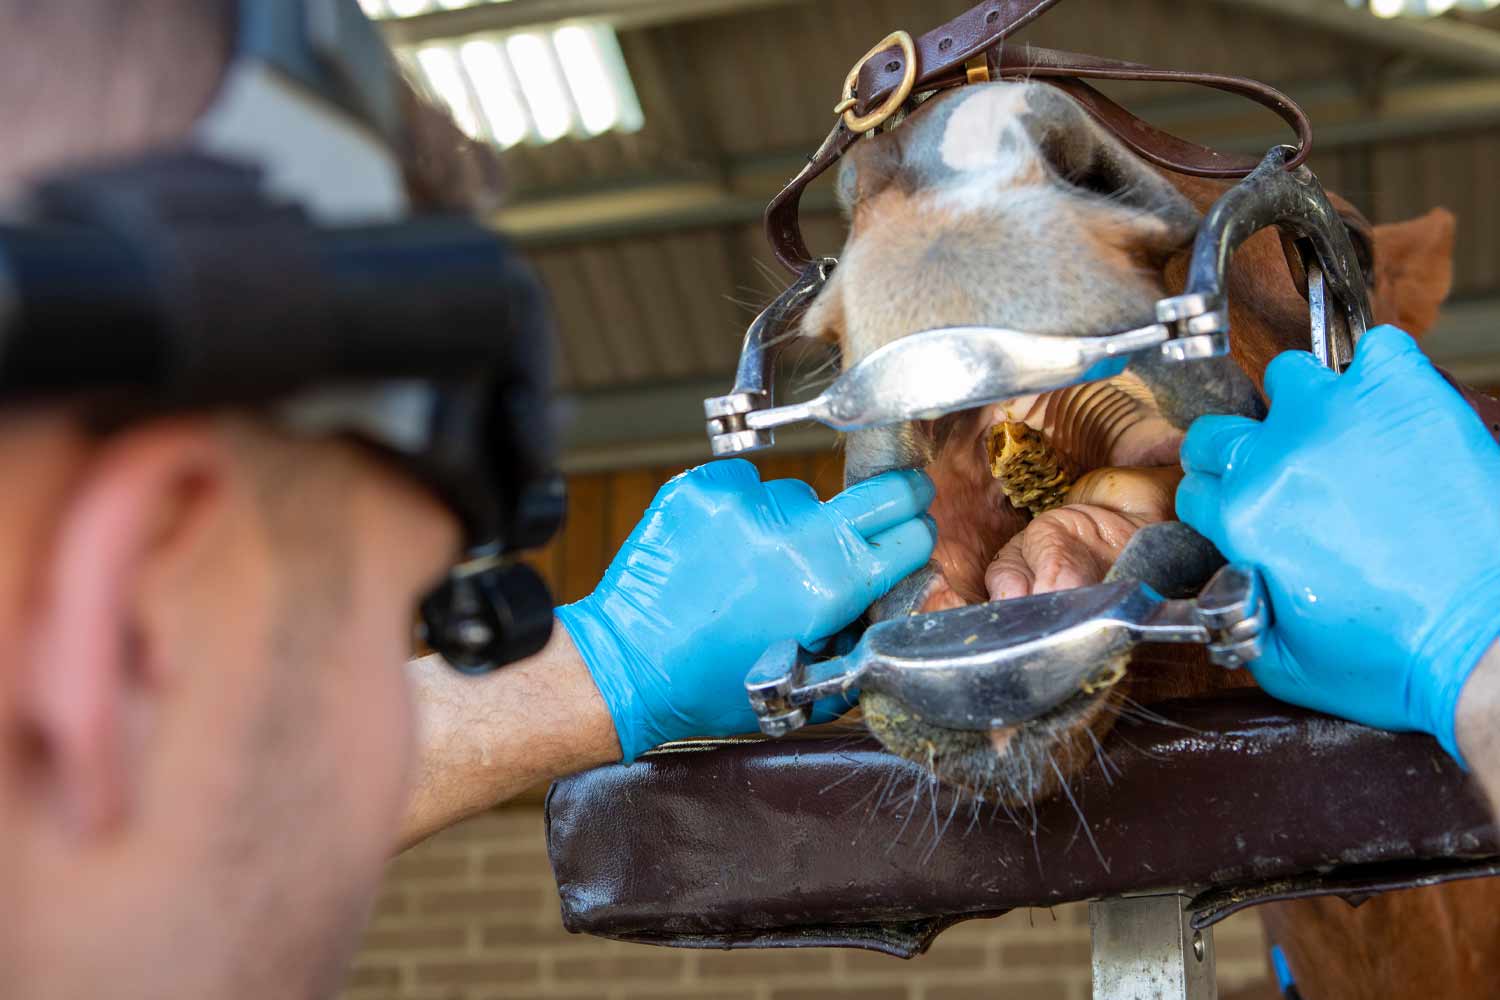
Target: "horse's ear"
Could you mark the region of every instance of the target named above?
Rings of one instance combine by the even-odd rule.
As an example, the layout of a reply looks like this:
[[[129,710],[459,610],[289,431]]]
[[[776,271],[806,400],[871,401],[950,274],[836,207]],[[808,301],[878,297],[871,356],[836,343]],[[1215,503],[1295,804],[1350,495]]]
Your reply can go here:
[[[1455,225],[1454,214],[1443,208],[1436,208],[1414,219],[1374,227],[1375,256],[1374,311],[1377,322],[1394,324],[1415,336],[1423,334],[1435,323],[1439,309],[1451,288]]]

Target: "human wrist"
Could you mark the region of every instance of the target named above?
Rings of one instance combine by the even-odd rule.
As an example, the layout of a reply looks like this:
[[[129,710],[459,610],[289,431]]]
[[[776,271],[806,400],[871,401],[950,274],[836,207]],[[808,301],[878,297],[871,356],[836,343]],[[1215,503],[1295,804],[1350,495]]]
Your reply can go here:
[[[621,762],[630,763],[640,753],[654,745],[645,734],[641,719],[643,707],[627,667],[631,654],[600,607],[596,598],[592,595],[574,603],[557,608],[554,615],[568,634],[603,700],[612,720],[622,753]]]
[[[606,705],[565,628],[555,626],[546,647],[534,656],[481,676],[463,675],[434,654],[406,665],[417,711],[418,752],[415,780],[397,846],[402,850],[447,826],[545,782],[620,759],[615,727]]]
[[[1429,683],[1414,687],[1426,702],[1417,713],[1421,728],[1431,731],[1449,754],[1466,768],[1468,757],[1456,730],[1460,709],[1471,678],[1486,661],[1496,656],[1495,650],[1500,644],[1500,566],[1485,573],[1464,589],[1462,603],[1422,645],[1416,654],[1412,670],[1426,673]]]
[[[1464,685],[1458,700],[1455,715],[1456,742],[1462,753],[1459,762],[1467,768],[1483,766],[1482,762],[1489,760],[1500,762],[1500,640],[1496,640],[1488,648]]]

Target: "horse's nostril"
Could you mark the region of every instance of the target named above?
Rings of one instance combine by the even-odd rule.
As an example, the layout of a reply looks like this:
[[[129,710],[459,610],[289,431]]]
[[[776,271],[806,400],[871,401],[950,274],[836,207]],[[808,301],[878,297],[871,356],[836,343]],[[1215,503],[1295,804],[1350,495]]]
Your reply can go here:
[[[1082,169],[1064,177],[1075,188],[1105,197],[1116,198],[1128,193],[1129,184],[1109,164],[1094,160]]]
[[[1086,131],[1071,127],[1057,127],[1048,131],[1039,141],[1039,154],[1060,182],[1076,193],[1107,199],[1117,205],[1153,215],[1174,218],[1186,207],[1172,188],[1137,161],[1119,155],[1106,144],[1094,141]]]
[[[1058,178],[1076,190],[1110,198],[1117,198],[1127,194],[1132,185],[1116,163],[1106,156],[1092,143],[1078,141],[1078,137],[1061,129],[1049,131],[1040,141],[1039,150],[1042,157]]]

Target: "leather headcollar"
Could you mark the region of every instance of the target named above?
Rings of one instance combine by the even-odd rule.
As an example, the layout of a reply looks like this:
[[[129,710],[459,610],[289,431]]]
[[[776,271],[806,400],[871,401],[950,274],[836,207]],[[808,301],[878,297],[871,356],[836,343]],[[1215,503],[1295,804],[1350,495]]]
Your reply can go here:
[[[1242,77],[1159,69],[1135,63],[1030,46],[1005,47],[1006,38],[1053,6],[1059,0],[988,0],[914,41],[903,32],[894,33],[857,63],[838,109],[839,121],[808,163],[769,205],[765,214],[765,230],[776,257],[792,274],[800,273],[812,260],[799,226],[799,201],[807,186],[842,157],[860,136],[875,130],[915,96],[967,84],[1006,79],[1040,79],[1067,92],[1098,122],[1146,161],[1169,171],[1210,178],[1240,178],[1252,171],[1261,158],[1220,152],[1169,134],[1140,119],[1085,82],[1085,78],[1192,83],[1243,96],[1271,110],[1289,124],[1298,135],[1297,151],[1286,166],[1293,170],[1307,159],[1311,144],[1311,123],[1292,99],[1268,85]]]

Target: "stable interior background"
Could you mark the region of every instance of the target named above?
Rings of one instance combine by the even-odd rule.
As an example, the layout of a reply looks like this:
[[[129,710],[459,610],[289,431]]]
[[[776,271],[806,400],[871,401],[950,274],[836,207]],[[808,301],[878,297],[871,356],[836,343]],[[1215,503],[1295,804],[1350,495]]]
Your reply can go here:
[[[504,147],[513,198],[495,221],[529,251],[555,295],[560,329],[558,386],[573,504],[564,534],[536,560],[564,601],[587,593],[661,481],[706,458],[700,400],[728,390],[745,323],[781,287],[758,227],[763,204],[825,136],[839,87],[851,62],[893,28],[924,32],[971,6],[964,0],[369,0],[407,64],[457,109],[469,130]],[[1460,377],[1476,385],[1500,385],[1500,201],[1494,183],[1500,134],[1500,17],[1483,1],[1424,0],[1433,18],[1395,16],[1403,0],[1268,0],[1070,0],[1019,36],[1038,44],[1155,64],[1253,76],[1279,86],[1301,102],[1315,123],[1314,171],[1378,222],[1402,220],[1443,204],[1459,218],[1453,296],[1427,348]],[[1089,989],[1087,908],[1075,905],[962,924],[946,933],[930,954],[909,962],[855,952],[694,952],[610,943],[563,932],[545,851],[539,792],[454,829],[395,860],[346,994],[350,999],[463,1000],[496,997],[746,1000],[945,1000],[974,997],[1084,1000]],[[1104,88],[1145,118],[1204,142],[1257,153],[1285,137],[1276,120],[1243,102],[1202,90],[1125,83]],[[800,476],[827,494],[838,489],[841,465],[831,435],[815,430],[789,433],[761,464],[767,476]],[[1217,933],[1221,989],[1265,983],[1264,950],[1255,918],[1240,916]],[[837,254],[842,229],[826,179],[804,197],[804,224],[813,252]],[[599,822],[630,823],[625,808]]]

